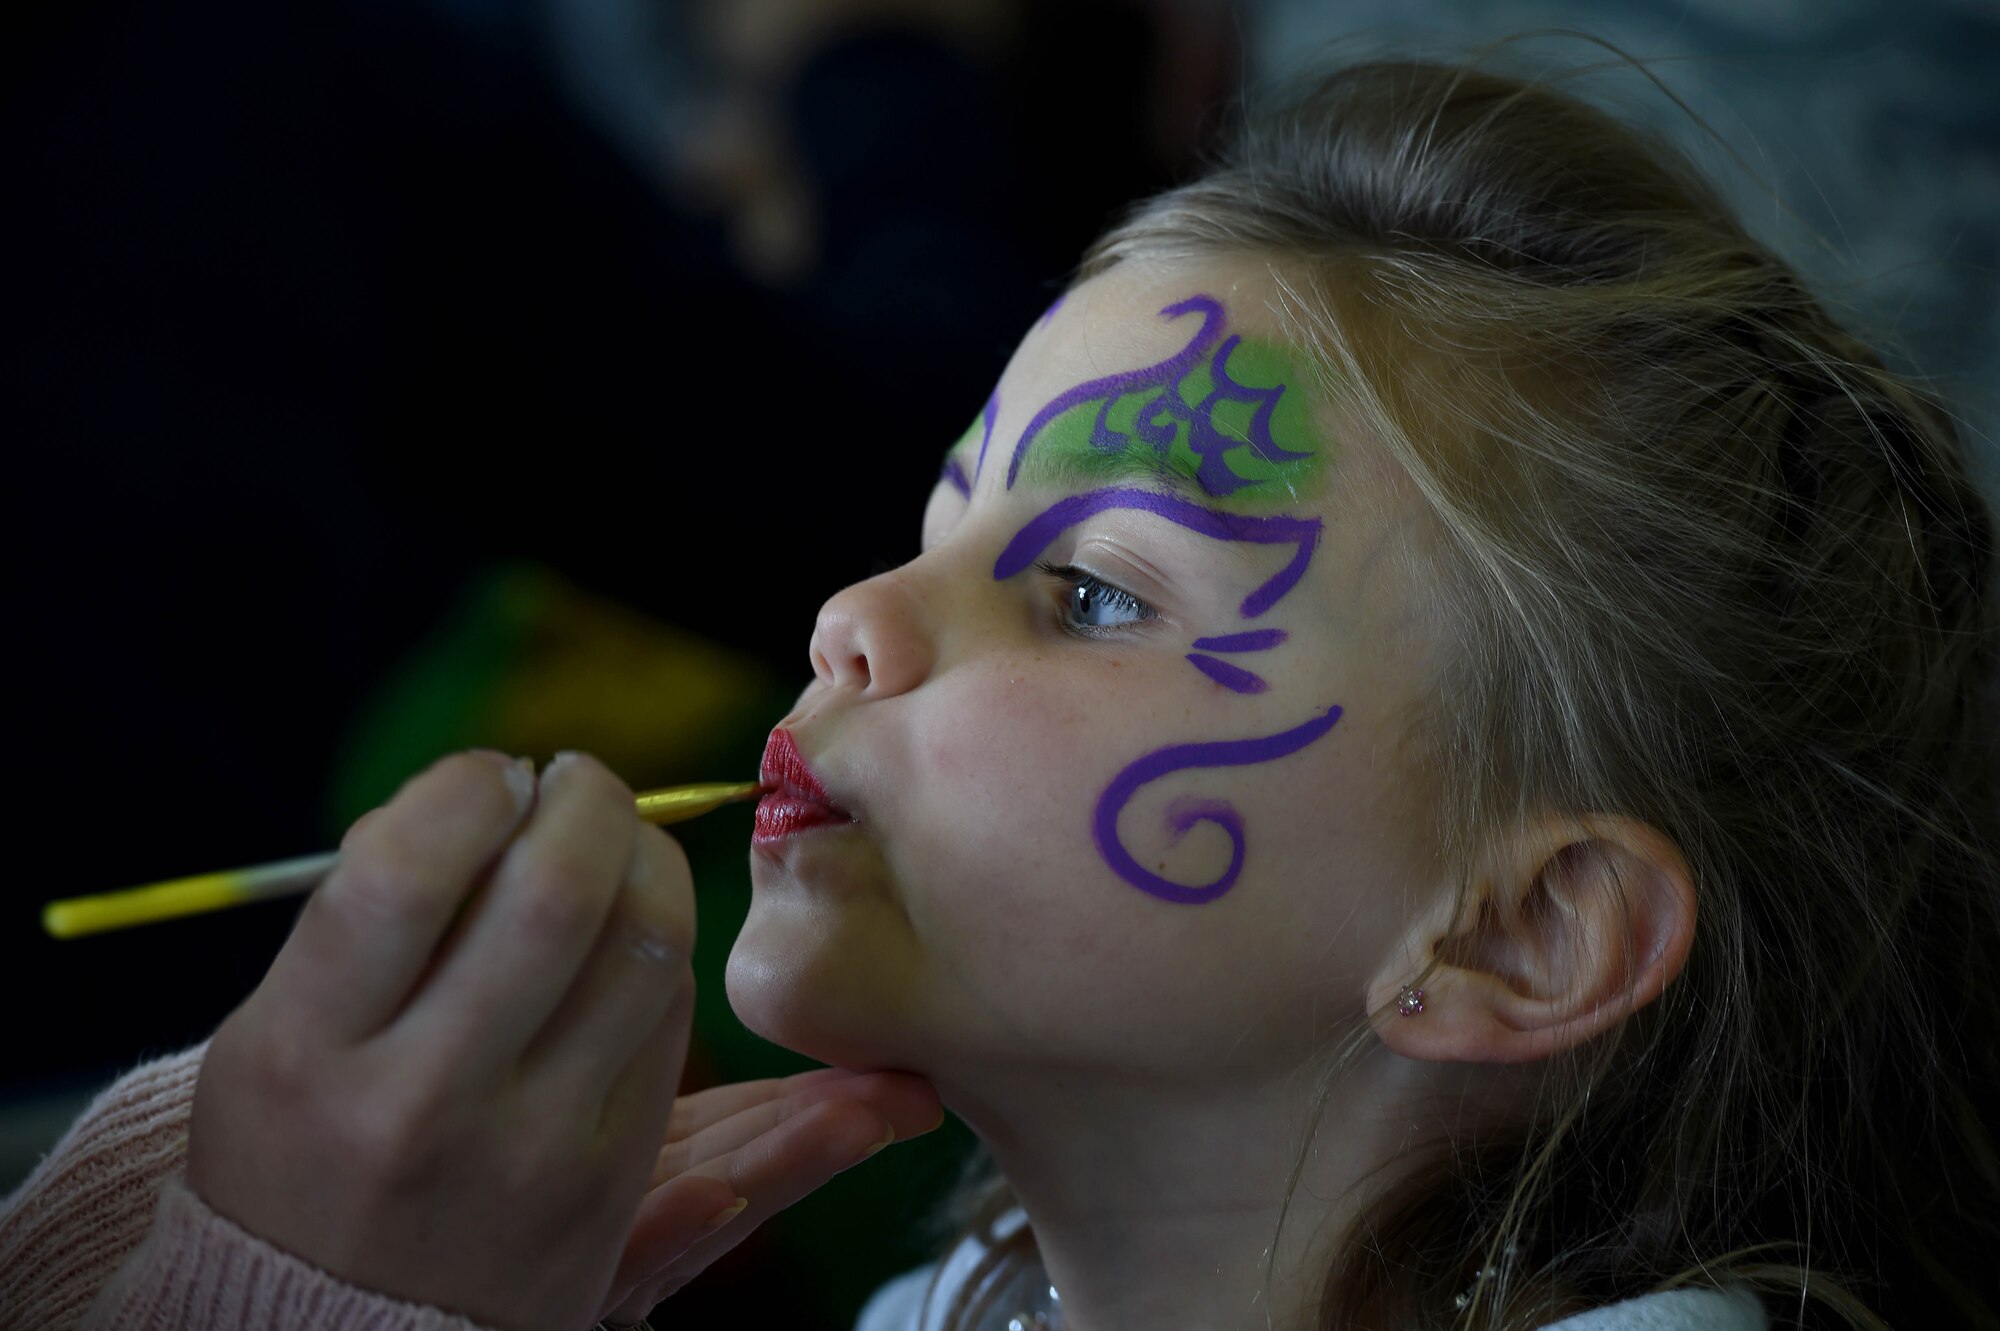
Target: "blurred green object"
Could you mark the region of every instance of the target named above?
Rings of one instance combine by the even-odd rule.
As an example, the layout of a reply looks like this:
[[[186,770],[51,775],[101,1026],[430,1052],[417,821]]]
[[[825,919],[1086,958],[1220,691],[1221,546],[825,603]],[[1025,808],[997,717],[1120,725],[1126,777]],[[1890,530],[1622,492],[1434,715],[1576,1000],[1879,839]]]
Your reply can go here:
[[[764,663],[586,591],[537,563],[506,563],[478,571],[437,624],[356,712],[327,785],[324,815],[330,843],[363,813],[389,800],[405,780],[447,753],[480,746],[545,761],[564,748],[599,757],[635,789],[700,780],[752,779],[770,725],[788,710],[802,681],[783,681]],[[870,1292],[885,1279],[932,1257],[925,1217],[957,1176],[973,1139],[954,1118],[939,1132],[886,1151],[771,1221],[667,1306],[700,1320],[708,1305],[754,1325],[778,1316],[810,1319],[812,1326],[846,1327]],[[750,806],[735,806],[672,829],[689,856],[699,891],[700,920],[693,963],[699,994],[684,1089],[795,1073],[817,1064],[755,1036],[737,1020],[723,994],[727,954],[748,912]]]
[[[337,837],[356,817],[389,799],[405,780],[446,753],[479,745],[543,761],[566,747],[593,753],[637,789],[694,780],[753,779],[765,729],[789,704],[792,694],[762,662],[583,590],[542,565],[509,562],[476,572],[436,626],[358,709],[328,784],[325,813],[329,833]]]

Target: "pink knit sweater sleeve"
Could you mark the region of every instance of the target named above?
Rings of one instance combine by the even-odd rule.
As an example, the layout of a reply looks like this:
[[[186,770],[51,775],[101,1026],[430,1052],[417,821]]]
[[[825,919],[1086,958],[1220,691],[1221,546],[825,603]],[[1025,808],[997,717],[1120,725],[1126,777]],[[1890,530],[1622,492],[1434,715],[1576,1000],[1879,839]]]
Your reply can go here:
[[[7,1331],[84,1331],[235,1331],[279,1326],[325,1331],[481,1331],[473,1322],[434,1308],[412,1305],[352,1286],[262,1241],[209,1209],[181,1180],[194,1089],[204,1045],[130,1071],[99,1095],[19,1189],[0,1206],[0,1329]]]

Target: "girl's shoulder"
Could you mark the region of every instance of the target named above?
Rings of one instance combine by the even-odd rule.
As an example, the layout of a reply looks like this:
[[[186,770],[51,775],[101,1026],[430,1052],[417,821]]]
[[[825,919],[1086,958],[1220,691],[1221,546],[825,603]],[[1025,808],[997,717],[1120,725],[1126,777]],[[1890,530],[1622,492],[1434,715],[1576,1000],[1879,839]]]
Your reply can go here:
[[[1746,1289],[1685,1288],[1655,1293],[1580,1313],[1549,1325],[1544,1331],[1767,1331],[1768,1321],[1757,1297]]]
[[[1580,1313],[1548,1325],[1543,1331],[1768,1331],[1768,1321],[1757,1298],[1746,1289],[1685,1288],[1655,1293]],[[945,1259],[902,1274],[885,1283],[871,1297],[856,1322],[855,1331],[943,1331],[944,1317],[962,1286],[974,1273],[987,1247],[969,1237],[956,1246]],[[996,1236],[1005,1238],[1026,1221],[1017,1209],[996,1222]]]

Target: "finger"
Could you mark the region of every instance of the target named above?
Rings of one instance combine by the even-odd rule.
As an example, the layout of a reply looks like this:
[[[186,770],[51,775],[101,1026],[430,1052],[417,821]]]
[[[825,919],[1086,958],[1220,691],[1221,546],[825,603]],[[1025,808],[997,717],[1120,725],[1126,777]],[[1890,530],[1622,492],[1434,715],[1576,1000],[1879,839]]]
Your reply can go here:
[[[559,754],[543,774],[535,812],[508,848],[440,959],[434,973],[397,1023],[394,1033],[419,1060],[445,1059],[469,1075],[493,1075],[511,1066],[561,1001],[601,931],[629,864],[638,826],[632,791],[603,765],[583,754]]]
[[[696,986],[691,968],[683,961],[671,1001],[643,1045],[616,1078],[605,1096],[601,1132],[615,1136],[638,1132],[638,1172],[643,1176],[663,1137],[682,1076],[691,1035]]]
[[[709,1233],[720,1217],[726,1223],[742,1213],[735,1207],[739,1200],[725,1181],[690,1175],[649,1191],[640,1203],[612,1280],[606,1306],[599,1315],[617,1321],[632,1321],[644,1316],[656,1300],[641,1298],[648,1306],[636,1309],[630,1301],[634,1291],[651,1287],[660,1274]]]
[[[603,1200],[605,1206],[634,1219],[627,1224],[628,1242],[652,1189],[644,1171],[650,1142],[656,1141],[670,1113],[675,1089],[681,1076],[691,1032],[694,985],[691,971],[682,963],[686,982],[676,985],[676,995],[654,1027],[648,1045],[631,1061],[621,1079],[614,1085],[597,1126],[597,1140],[603,1144],[607,1183]],[[682,1184],[695,1207],[704,1193],[710,1198],[727,1189],[727,1182],[690,1180]],[[707,1213],[729,1204],[725,1199]]]
[[[693,983],[687,964],[692,892],[687,860],[676,843],[656,828],[641,827],[627,876],[595,945],[567,995],[522,1056],[522,1078],[531,1088],[544,1087],[557,1099],[589,1106],[594,1120],[602,1114],[612,1086],[647,1041],[681,985]]]
[[[642,1231],[636,1223],[613,1290],[630,1278],[631,1286],[617,1295],[618,1315],[642,1315],[659,1299],[702,1271],[748,1237],[761,1223],[883,1147],[888,1133],[882,1120],[857,1102],[823,1100],[741,1150],[709,1162],[698,1172],[674,1179],[650,1191],[638,1210],[648,1227]],[[726,1183],[728,1194],[747,1203],[731,1216],[708,1210],[700,1220],[695,1216],[717,1192],[690,1194],[702,1202],[675,1200],[697,1180]]]
[[[534,801],[533,776],[502,754],[485,751],[448,756],[407,782],[389,804],[358,821],[343,840],[337,868],[310,898],[259,993],[310,1016],[314,1026],[340,1041],[361,1040],[390,1022],[411,994],[465,897],[502,851]]]
[[[683,1096],[677,1102],[666,1133],[668,1142],[683,1139],[714,1123],[744,1110],[822,1082],[848,1080],[860,1074],[837,1068],[820,1068],[782,1078],[768,1078],[719,1086]]]
[[[906,1072],[865,1073],[815,1082],[790,1095],[754,1104],[679,1141],[671,1140],[657,1153],[653,1178],[658,1181],[697,1170],[714,1159],[737,1150],[819,1104],[837,1100],[862,1105],[900,1141],[924,1134],[941,1125],[943,1114],[936,1090],[922,1078]]]

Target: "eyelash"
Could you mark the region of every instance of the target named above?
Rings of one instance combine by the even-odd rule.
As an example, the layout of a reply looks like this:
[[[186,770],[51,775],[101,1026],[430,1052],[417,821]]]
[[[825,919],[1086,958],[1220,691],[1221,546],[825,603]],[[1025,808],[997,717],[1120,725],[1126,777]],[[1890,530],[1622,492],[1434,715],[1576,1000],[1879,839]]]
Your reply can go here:
[[[1157,618],[1154,609],[1141,599],[1085,570],[1072,565],[1059,565],[1042,560],[1036,565],[1040,572],[1065,589],[1061,626],[1064,632],[1080,638],[1098,639],[1112,636],[1131,627],[1132,623],[1141,623]],[[1136,611],[1136,618],[1131,623],[1112,625],[1093,625],[1077,623],[1070,615],[1077,609],[1077,595],[1087,589],[1120,610]]]

